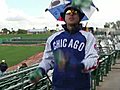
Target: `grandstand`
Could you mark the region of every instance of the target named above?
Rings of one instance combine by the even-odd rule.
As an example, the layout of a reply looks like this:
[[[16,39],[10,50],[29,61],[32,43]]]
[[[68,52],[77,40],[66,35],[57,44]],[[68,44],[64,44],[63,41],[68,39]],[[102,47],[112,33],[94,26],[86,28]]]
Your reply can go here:
[[[5,39],[4,41],[4,38],[1,42],[1,44],[45,44],[46,40],[45,38],[39,38],[41,39],[37,38],[39,39],[33,38],[13,38],[9,39]]]
[[[112,67],[115,66],[117,61],[119,61],[120,57],[120,34],[117,33],[116,35],[114,32],[114,37],[110,35],[105,36],[103,33],[99,35],[95,35],[95,36],[97,39],[97,47],[99,55],[100,55],[99,60],[99,64],[98,68],[94,71],[92,72],[91,79],[91,90],[97,90],[101,83],[105,82],[104,76],[105,77],[107,78],[112,71]],[[40,79],[38,83],[35,84],[31,83],[30,84],[29,77],[30,73],[31,73],[38,67],[38,63],[37,63],[33,65],[28,67],[21,70],[16,70],[7,72],[2,76],[0,78],[0,90],[51,90],[51,83],[49,78],[51,78],[52,74],[51,72],[49,75],[45,75],[44,78]],[[19,41],[29,41],[29,39],[20,39]],[[17,39],[13,39],[10,41],[17,41],[19,40]],[[39,41],[39,39],[32,39],[35,41]],[[104,89],[100,89],[98,90],[102,90]]]

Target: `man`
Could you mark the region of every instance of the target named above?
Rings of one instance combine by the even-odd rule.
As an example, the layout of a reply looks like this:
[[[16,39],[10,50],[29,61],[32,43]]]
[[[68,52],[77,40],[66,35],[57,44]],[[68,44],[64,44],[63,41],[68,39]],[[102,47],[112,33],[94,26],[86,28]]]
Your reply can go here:
[[[30,78],[32,82],[36,82],[37,81],[46,73],[52,68],[54,69],[53,74],[52,80],[53,84],[53,90],[90,90],[90,72],[96,68],[98,64],[98,55],[95,47],[96,45],[94,35],[93,37],[92,33],[82,30],[82,26],[79,24],[82,19],[84,15],[80,10],[75,7],[71,6],[72,5],[67,5],[63,13],[61,13],[61,16],[64,20],[66,24],[64,26],[63,24],[64,31],[61,31],[56,33],[49,37],[46,43],[45,52],[44,50],[43,60],[40,62],[39,67],[33,74],[31,74]]]
[[[8,66],[6,62],[4,61],[6,60],[2,60],[0,64],[0,71],[2,76],[6,70],[7,70]]]

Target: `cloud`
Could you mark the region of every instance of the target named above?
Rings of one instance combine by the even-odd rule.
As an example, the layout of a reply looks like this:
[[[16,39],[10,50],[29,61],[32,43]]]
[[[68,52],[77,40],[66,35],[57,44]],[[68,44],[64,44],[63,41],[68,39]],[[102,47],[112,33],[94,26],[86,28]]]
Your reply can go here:
[[[10,9],[7,14],[7,16],[5,20],[10,21],[21,21],[26,20],[26,16],[27,17],[22,11],[13,9]]]
[[[0,30],[3,28],[8,28],[9,29],[14,28],[16,30],[20,28],[25,29],[32,28],[37,26],[38,28],[44,24],[45,26],[45,22],[43,17],[34,17],[26,15],[22,10],[15,9],[11,8],[8,8],[5,2],[5,0],[0,0],[0,11],[2,11],[2,13],[0,13]]]
[[[7,5],[4,0],[2,0],[3,2],[1,6],[2,9],[3,7],[4,11],[3,15],[4,17],[0,24],[0,29],[2,28],[6,28],[10,29],[12,28],[16,30],[19,28],[25,29],[29,29],[34,27],[35,28],[39,28],[37,29],[42,28],[43,28],[47,26],[49,28],[56,28],[56,24],[60,24],[64,22],[59,22],[49,13],[51,12],[42,12],[41,11],[40,16],[35,17],[27,15],[26,13],[19,9],[13,8],[8,8]],[[1,5],[1,1],[0,3]]]
[[[9,29],[14,28],[16,30],[20,28],[23,29],[30,29],[34,27],[35,28],[44,28],[46,26],[49,28],[56,28],[56,24],[60,24],[58,25],[65,23],[63,22],[59,22],[48,12],[43,12],[41,11],[39,16],[34,17],[29,15],[28,16],[26,11],[25,13],[22,9],[10,8],[9,6],[9,9],[5,1],[6,0],[0,0],[0,11],[3,11],[0,14],[0,31],[3,28],[7,28]],[[97,11],[94,13],[93,14],[88,22],[89,22],[88,25],[91,26],[103,26],[103,25],[105,22],[115,20],[113,21],[118,20],[119,20],[120,16],[119,9],[118,11],[120,4],[119,6],[120,1],[118,0],[113,4],[113,0],[93,0],[94,4],[98,7],[100,11],[98,13]],[[87,22],[86,20],[85,24]]]
[[[0,21],[4,20],[7,16],[7,12],[8,8],[5,2],[5,0],[0,0],[0,11],[2,11],[0,14]]]
[[[41,14],[41,16],[34,17],[32,16],[27,15],[26,13],[19,9],[13,8],[8,8],[6,2],[5,4],[5,0],[0,0],[0,11],[4,11],[0,14],[0,31],[2,28],[6,28],[10,30],[12,27],[14,30],[18,30],[19,28],[24,29],[30,29],[34,27],[35,28],[39,28],[37,29],[42,28],[43,28],[47,26],[48,27],[52,27],[50,26],[54,27],[57,25],[53,23],[56,23],[56,19],[48,12],[45,12]]]

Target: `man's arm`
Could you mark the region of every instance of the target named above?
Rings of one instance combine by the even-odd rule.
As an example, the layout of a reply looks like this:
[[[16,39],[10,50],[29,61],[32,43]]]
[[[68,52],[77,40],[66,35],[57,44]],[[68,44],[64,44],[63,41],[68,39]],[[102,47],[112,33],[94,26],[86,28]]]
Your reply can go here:
[[[92,71],[97,68],[98,64],[98,57],[99,59],[98,53],[96,47],[96,40],[94,36],[90,33],[89,32],[89,36],[88,34],[85,50],[85,57],[83,61],[81,63],[85,64],[84,65],[84,70],[82,71],[87,72]]]
[[[52,53],[50,42],[47,42],[50,40],[48,39],[46,43],[46,45],[43,56],[42,60],[39,65],[39,68],[41,68],[45,70],[45,73],[49,72],[47,71],[50,70],[52,68],[53,68],[54,63],[54,59],[53,52]]]
[[[46,43],[46,44],[43,56],[42,60],[39,64],[38,68],[31,74],[30,75],[30,81],[34,83],[38,82],[40,78],[41,79],[48,71],[49,70],[52,68],[53,68],[54,62],[54,58],[53,53],[51,49],[51,44],[50,46],[49,38]]]

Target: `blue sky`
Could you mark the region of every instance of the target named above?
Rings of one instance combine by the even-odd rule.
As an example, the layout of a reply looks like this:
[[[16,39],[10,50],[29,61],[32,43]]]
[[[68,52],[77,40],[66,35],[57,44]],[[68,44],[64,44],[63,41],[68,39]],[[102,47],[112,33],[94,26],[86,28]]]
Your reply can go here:
[[[43,27],[48,26],[48,28],[55,28],[56,26],[56,24],[60,24],[64,22],[58,22],[49,12],[45,12],[45,9],[49,7],[50,3],[53,0],[0,0],[0,11],[3,13],[0,13],[0,31],[2,28],[6,28],[10,29],[13,28],[17,30],[19,28],[25,29],[29,29],[33,28],[33,27],[38,29],[41,28],[45,28]],[[99,27],[103,27],[105,23],[106,22],[110,22],[120,20],[120,14],[119,10],[120,6],[120,0],[93,0],[94,4],[98,7],[100,11],[99,12],[95,11],[89,20],[89,21],[82,22],[85,24],[87,22],[88,22],[88,26]]]
[[[27,14],[33,16],[38,16],[43,12],[44,12],[45,9],[49,6],[50,2],[50,0],[6,0],[6,4],[8,5],[8,8],[12,8],[21,9]]]

